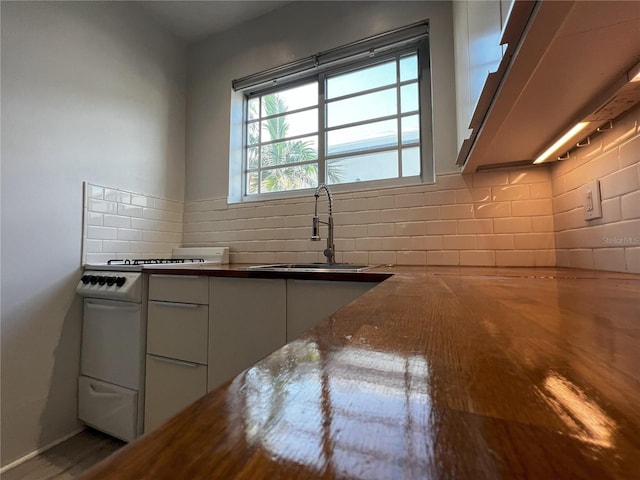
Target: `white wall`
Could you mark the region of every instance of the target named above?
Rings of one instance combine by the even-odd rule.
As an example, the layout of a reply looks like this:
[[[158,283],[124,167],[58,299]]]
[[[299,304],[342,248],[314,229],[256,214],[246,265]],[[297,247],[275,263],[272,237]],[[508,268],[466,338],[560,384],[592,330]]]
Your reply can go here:
[[[189,49],[188,74],[188,92],[186,194],[187,201],[227,197],[228,192],[230,101],[232,80],[364,38],[425,19],[430,19],[430,39],[434,112],[434,143],[436,171],[440,173],[456,172],[456,131],[451,3],[445,2],[295,2],[221,34],[213,36]]]
[[[4,465],[67,434],[79,426],[76,420],[76,387],[80,346],[81,302],[73,292],[80,273],[80,247],[82,232],[82,181],[86,181],[179,201],[184,200],[185,47],[146,22],[131,5],[123,2],[2,2],[2,91],[2,179],[1,205],[2,223],[2,322],[1,461]]]

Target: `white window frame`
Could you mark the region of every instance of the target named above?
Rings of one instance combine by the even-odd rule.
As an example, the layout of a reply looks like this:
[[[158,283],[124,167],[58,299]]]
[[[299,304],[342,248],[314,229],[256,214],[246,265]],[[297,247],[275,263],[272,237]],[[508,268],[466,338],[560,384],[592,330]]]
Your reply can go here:
[[[416,52],[418,59],[418,75],[420,130],[420,137],[419,141],[421,172],[419,176],[403,177],[401,168],[398,177],[386,179],[347,183],[331,184],[331,190],[337,192],[346,192],[385,188],[434,182],[435,177],[433,156],[431,80],[428,39],[423,37],[411,42],[385,49],[381,54],[357,55],[340,59],[321,69],[284,75],[284,80],[273,80],[239,89],[232,93],[229,189],[229,203],[250,202],[271,199],[306,196],[314,192],[313,188],[253,194],[246,194],[247,150],[246,127],[249,98],[287,89],[316,79],[319,87],[318,120],[318,165],[319,183],[323,183],[327,158],[325,151],[326,132],[331,129],[325,126],[324,118],[326,102],[324,96],[327,77],[387,61]],[[398,145],[385,150],[397,150],[399,154],[399,162],[401,167],[402,143],[400,137]],[[401,86],[407,82],[401,82],[397,77],[396,84],[398,95]],[[399,119],[406,115],[398,113],[390,117]],[[292,67],[288,65],[273,70],[280,71]],[[263,76],[270,72],[262,72],[256,76]],[[361,91],[352,96],[361,95]],[[367,39],[361,42],[371,41]]]

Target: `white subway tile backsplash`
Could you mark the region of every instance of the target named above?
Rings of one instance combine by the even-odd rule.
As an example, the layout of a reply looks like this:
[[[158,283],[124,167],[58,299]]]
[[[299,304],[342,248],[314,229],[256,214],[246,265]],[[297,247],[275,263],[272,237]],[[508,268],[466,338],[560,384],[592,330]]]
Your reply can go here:
[[[455,205],[444,205],[440,207],[441,219],[469,219],[474,217],[474,208],[472,204],[457,204]],[[436,206],[431,208],[437,208]]]
[[[422,250],[426,251],[437,250],[443,250],[443,237],[435,235],[436,236],[421,236],[411,237],[411,250]]]
[[[448,250],[474,250],[477,248],[476,239],[476,235],[449,235],[443,242]]]
[[[526,216],[549,215],[553,213],[551,199],[539,199],[537,200],[515,201],[511,203],[511,214],[514,216]]]
[[[130,251],[129,245],[129,241],[113,240],[104,240],[103,243],[103,251],[105,252],[122,253],[126,253]]]
[[[83,244],[84,248],[87,253],[101,253],[102,251],[102,240],[100,240],[85,238],[83,242]]]
[[[491,203],[475,204],[475,218],[485,218],[506,217],[511,216],[511,208],[512,203],[508,202],[494,202],[496,203]]]
[[[170,256],[172,248],[182,245],[184,205],[180,202],[173,201],[107,187],[87,184],[87,192],[85,222],[83,229],[85,236],[83,243],[83,260],[89,263],[104,262],[117,256],[121,257],[138,258],[153,256]],[[142,218],[146,207],[157,213],[154,219]],[[209,231],[204,236],[212,236]],[[190,228],[195,224],[189,223]]]
[[[95,199],[102,199],[104,195],[104,189],[103,187],[90,184],[87,184],[87,197]]]
[[[426,265],[427,259],[427,251],[399,251],[396,255],[396,263],[399,265]]]
[[[139,206],[123,204],[119,204],[117,212],[119,216],[138,217],[143,217],[143,208]]]
[[[491,219],[471,219],[467,220],[459,220],[457,224],[458,226],[458,233],[463,234],[478,234],[482,233],[485,234],[494,233],[494,221]],[[456,233],[454,232],[444,232],[447,233]]]
[[[117,211],[117,203],[113,202],[109,202],[90,198],[88,201],[88,211],[98,213],[104,213],[115,214]]]
[[[620,196],[629,193],[640,190],[640,184],[636,172],[636,166],[632,165],[605,177],[600,180],[600,185],[601,195],[603,199],[607,199]]]
[[[496,251],[496,266],[530,266],[535,264],[535,258],[534,251],[529,251],[523,250],[519,251],[515,250],[507,250],[505,251]]]
[[[637,165],[640,161],[640,135],[637,135],[631,140],[621,145],[620,148],[619,157],[620,165],[622,168],[633,165]]]
[[[532,232],[532,217],[515,217],[511,218],[497,218],[493,219],[493,225],[495,233],[499,234],[502,233],[525,233]]]
[[[529,185],[523,184],[515,185],[491,187],[492,196],[491,200],[494,202],[501,202],[515,200],[525,200],[530,198],[530,192]]]
[[[442,251],[427,251],[427,264],[430,265],[453,266],[461,264],[460,263],[459,251]]]
[[[464,251],[460,252],[460,262],[462,265],[479,266],[495,266],[496,262],[496,252],[489,250],[475,250],[471,251]]]
[[[115,228],[104,227],[94,226],[87,226],[87,238],[91,239],[110,240],[115,240],[117,237],[117,229]]]
[[[514,250],[514,236],[510,234],[494,234],[492,235],[477,235],[477,248],[481,250]]]
[[[154,202],[152,198],[142,195],[138,195],[132,194],[131,197],[131,204],[136,206],[145,207],[152,207]]]
[[[101,213],[87,212],[86,217],[86,221],[87,225],[103,226],[103,214]]]
[[[143,232],[142,230],[138,230],[125,228],[117,228],[117,240],[143,240],[142,236]]]
[[[479,187],[494,186],[505,185],[509,184],[509,171],[500,171],[498,172],[494,172],[478,173],[473,176],[473,187]]]
[[[118,190],[113,189],[109,188],[104,188],[104,200],[112,202],[118,202],[119,200]]]
[[[396,253],[389,251],[369,251],[369,262],[374,265],[396,265],[397,261]]]
[[[637,247],[625,248],[625,259],[627,271],[631,273],[640,273],[640,246]]]
[[[640,190],[627,194],[621,197],[621,215],[622,219],[627,220],[633,219],[640,218]]]
[[[127,228],[131,227],[131,217],[125,217],[114,215],[110,215],[104,214],[104,226],[123,228]]]
[[[131,202],[131,194],[127,192],[121,191],[119,191],[118,200],[119,203],[128,204],[132,203]]]

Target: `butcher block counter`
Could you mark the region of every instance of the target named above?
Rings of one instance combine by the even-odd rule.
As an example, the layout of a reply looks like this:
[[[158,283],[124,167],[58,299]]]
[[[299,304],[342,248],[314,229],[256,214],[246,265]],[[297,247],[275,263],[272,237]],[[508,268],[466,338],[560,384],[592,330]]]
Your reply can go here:
[[[388,278],[334,315],[193,404],[154,431],[129,444],[84,474],[83,479],[349,479],[640,479],[640,276],[569,269],[382,267],[367,272]],[[246,276],[253,273],[231,267],[200,266],[196,273],[205,275]],[[194,269],[156,268],[159,273],[194,274]]]

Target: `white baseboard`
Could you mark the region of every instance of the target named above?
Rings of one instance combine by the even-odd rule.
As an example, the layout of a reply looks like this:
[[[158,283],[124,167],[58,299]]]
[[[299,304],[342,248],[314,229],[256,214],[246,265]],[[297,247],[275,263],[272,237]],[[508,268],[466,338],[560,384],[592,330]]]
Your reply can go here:
[[[16,467],[21,464],[33,458],[51,448],[69,439],[74,436],[83,431],[87,427],[82,427],[32,452],[0,468],[0,475],[11,469]]]

